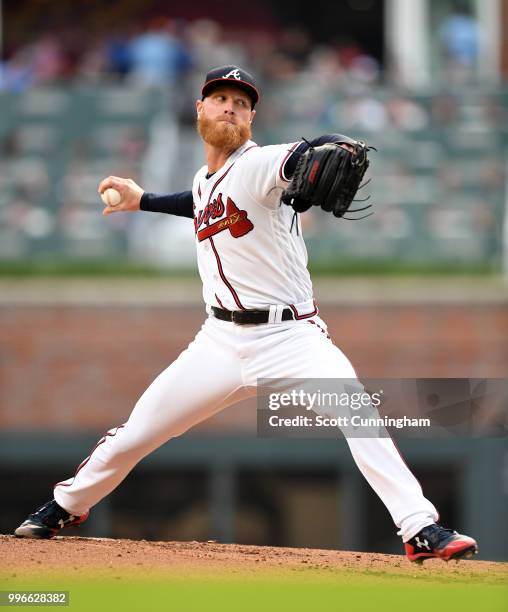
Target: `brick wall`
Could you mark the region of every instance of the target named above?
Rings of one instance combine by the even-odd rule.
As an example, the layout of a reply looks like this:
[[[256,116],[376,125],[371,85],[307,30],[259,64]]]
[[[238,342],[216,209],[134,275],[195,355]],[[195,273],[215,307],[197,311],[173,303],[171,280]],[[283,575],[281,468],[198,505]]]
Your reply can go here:
[[[153,378],[177,357],[198,330],[205,316],[203,306],[89,306],[5,306],[0,309],[0,428],[53,430],[82,429],[102,431],[125,421],[136,400]],[[361,376],[382,377],[505,377],[508,370],[508,309],[505,304],[441,305],[348,305],[322,307],[321,313],[336,344],[346,353]],[[204,429],[252,425],[255,414],[252,403],[245,403],[240,408],[228,409],[205,424]]]

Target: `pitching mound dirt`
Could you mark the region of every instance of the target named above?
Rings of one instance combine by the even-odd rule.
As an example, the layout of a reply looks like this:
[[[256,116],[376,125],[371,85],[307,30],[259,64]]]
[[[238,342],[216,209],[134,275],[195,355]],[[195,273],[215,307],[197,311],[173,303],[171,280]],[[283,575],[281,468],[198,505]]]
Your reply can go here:
[[[266,572],[273,573],[299,572],[309,569],[314,574],[330,575],[337,572],[407,575],[413,576],[423,574],[446,579],[447,575],[456,579],[466,580],[470,577],[487,582],[506,582],[508,578],[508,563],[498,563],[482,561],[469,561],[444,563],[437,560],[428,561],[422,566],[411,565],[404,556],[324,550],[283,548],[220,544],[213,542],[161,542],[121,540],[102,538],[57,537],[52,540],[39,540],[19,539],[12,536],[0,536],[1,573],[15,577],[41,572],[58,574],[62,572],[87,575],[91,573],[109,575],[117,573],[163,573],[184,577],[194,577],[198,574],[228,575]]]

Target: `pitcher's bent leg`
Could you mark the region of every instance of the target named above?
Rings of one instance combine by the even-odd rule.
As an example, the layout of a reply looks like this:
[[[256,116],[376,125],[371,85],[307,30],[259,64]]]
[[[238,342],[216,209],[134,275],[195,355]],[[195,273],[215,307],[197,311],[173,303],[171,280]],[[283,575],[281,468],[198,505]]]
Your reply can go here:
[[[90,455],[79,466],[74,477],[57,484],[54,490],[54,496],[57,503],[70,513],[81,515],[112,491],[141,459],[171,438],[177,436],[237,400],[241,394],[241,379],[239,367],[230,351],[212,342],[202,330],[189,347],[164,371],[157,377],[140,398],[126,423],[110,430],[99,441]]]

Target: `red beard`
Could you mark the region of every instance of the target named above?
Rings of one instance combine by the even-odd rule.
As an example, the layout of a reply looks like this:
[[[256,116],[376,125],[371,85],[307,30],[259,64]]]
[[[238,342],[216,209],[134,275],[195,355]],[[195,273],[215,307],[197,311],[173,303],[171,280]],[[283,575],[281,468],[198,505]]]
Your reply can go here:
[[[233,150],[237,149],[250,139],[252,134],[250,125],[244,124],[236,125],[223,121],[215,121],[202,116],[197,118],[197,129],[202,139],[207,143],[212,146],[220,149]]]

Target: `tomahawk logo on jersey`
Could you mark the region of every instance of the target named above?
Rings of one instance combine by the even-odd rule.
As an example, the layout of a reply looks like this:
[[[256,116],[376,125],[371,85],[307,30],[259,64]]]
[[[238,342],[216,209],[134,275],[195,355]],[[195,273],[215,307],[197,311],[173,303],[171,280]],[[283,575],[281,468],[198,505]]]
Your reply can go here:
[[[210,225],[208,220],[221,216],[224,212],[223,195],[221,192],[217,198],[202,211],[199,214],[195,221],[196,232],[198,241],[202,241],[227,229],[234,238],[239,238],[251,231],[254,227],[252,223],[247,216],[247,211],[239,209],[230,197],[227,197],[226,212],[226,217]],[[199,228],[203,223],[207,226],[199,231]]]

